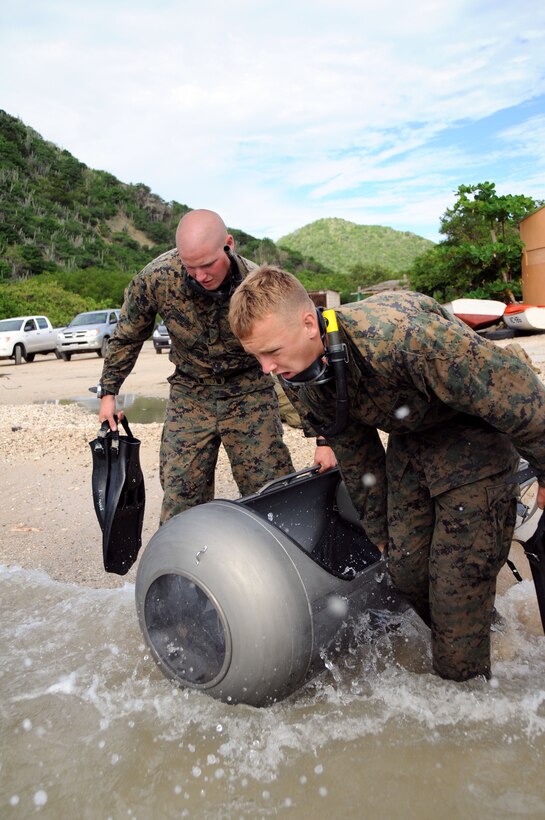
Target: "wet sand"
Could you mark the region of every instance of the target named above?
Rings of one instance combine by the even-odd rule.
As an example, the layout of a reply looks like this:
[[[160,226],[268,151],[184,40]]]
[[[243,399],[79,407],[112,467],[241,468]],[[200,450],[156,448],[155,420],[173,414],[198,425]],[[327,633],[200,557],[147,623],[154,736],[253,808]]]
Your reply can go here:
[[[0,529],[0,565],[45,570],[52,579],[84,584],[91,587],[116,587],[135,580],[135,567],[123,578],[103,572],[101,552],[101,535],[93,507],[91,489],[91,454],[88,442],[95,438],[98,428],[98,417],[78,405],[62,405],[54,402],[92,396],[87,389],[99,380],[102,362],[96,355],[74,356],[70,363],[49,356],[36,358],[33,363],[16,366],[10,361],[0,361],[0,463],[2,467],[2,511]],[[144,546],[157,529],[162,495],[158,474],[158,456],[162,424],[131,424],[134,434],[142,440],[141,460],[146,482],[146,511],[143,535]],[[123,393],[166,398],[172,365],[165,354],[156,355],[151,342],[146,342],[133,372],[124,384]],[[285,426],[285,437],[297,470],[311,464],[314,449],[313,440],[306,440],[300,431]],[[235,498],[238,494],[225,453],[221,449],[216,476],[216,497]],[[516,341],[528,352],[543,377],[545,370],[545,335],[517,337]],[[527,562],[522,558],[519,568],[528,578]],[[511,584],[509,574],[502,574],[501,584]],[[498,342],[502,347],[512,340]]]

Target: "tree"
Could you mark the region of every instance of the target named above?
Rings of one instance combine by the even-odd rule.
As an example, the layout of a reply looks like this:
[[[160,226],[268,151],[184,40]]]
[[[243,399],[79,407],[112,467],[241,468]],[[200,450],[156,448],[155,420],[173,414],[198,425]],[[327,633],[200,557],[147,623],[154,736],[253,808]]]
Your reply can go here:
[[[54,326],[65,326],[77,313],[95,309],[95,303],[76,294],[65,290],[55,282],[47,279],[48,274],[38,277],[33,277],[25,281],[11,282],[0,287],[0,318],[7,318],[11,316],[23,316],[27,314],[44,314],[48,316]]]
[[[529,197],[522,195],[497,195],[494,183],[486,182],[475,185],[460,185],[457,191],[458,198],[452,208],[448,209],[441,218],[440,232],[447,238],[417,260],[409,274],[412,286],[421,291],[433,294],[442,300],[478,291],[480,295],[496,295],[502,292],[507,293],[518,289],[521,272],[521,257],[523,246],[519,233],[519,222],[534,211],[540,204]]]

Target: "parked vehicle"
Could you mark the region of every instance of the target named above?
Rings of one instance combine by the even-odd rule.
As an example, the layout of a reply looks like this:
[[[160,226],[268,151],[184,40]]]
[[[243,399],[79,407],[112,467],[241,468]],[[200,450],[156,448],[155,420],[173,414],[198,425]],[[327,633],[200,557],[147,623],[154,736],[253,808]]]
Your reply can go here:
[[[66,361],[70,361],[73,354],[80,353],[96,352],[99,357],[103,357],[106,353],[109,339],[114,330],[120,314],[120,309],[107,309],[78,314],[67,326],[57,334],[57,349],[61,357]]]
[[[161,323],[157,326],[152,335],[152,339],[155,350],[157,354],[161,354],[163,350],[170,350],[171,342],[168,331],[165,325]]]
[[[57,353],[57,329],[53,328],[48,318],[44,316],[24,316],[0,320],[0,359],[11,358],[18,365],[25,361],[31,363],[37,354]]]

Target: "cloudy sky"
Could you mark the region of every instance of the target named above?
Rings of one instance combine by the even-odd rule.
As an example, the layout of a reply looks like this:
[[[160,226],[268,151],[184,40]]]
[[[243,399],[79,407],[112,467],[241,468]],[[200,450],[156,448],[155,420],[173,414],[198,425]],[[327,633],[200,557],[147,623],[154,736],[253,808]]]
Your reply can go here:
[[[340,217],[362,224],[386,225],[437,240],[440,215],[454,202],[457,185],[494,181],[499,192],[545,198],[545,3],[541,0],[380,0],[200,0],[28,0],[24,3],[0,0],[0,106],[93,168],[107,170],[125,182],[143,182],[164,199],[219,211],[229,226],[274,239],[321,217]]]

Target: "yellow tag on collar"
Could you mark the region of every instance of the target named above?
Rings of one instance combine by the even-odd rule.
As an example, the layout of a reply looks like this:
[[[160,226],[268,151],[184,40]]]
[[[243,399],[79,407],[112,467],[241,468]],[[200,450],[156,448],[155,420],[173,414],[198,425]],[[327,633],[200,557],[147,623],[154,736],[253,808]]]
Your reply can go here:
[[[326,331],[327,333],[338,331],[338,326],[335,312],[333,309],[323,310],[323,316],[325,320],[326,326]]]

